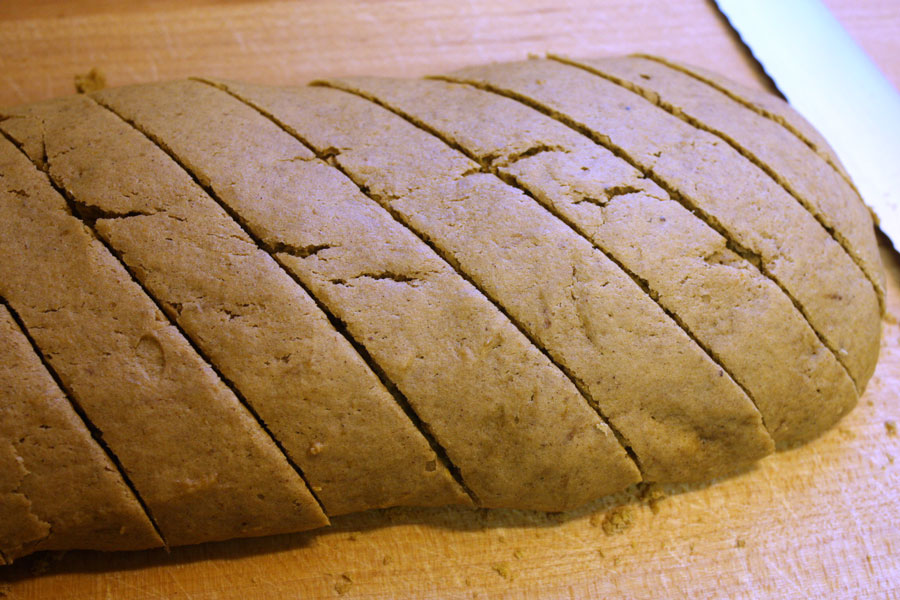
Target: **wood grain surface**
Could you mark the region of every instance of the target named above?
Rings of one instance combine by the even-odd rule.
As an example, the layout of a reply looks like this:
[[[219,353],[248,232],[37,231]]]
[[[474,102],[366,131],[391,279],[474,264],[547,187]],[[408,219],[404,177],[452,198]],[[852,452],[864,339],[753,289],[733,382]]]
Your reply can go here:
[[[75,552],[37,555],[0,569],[0,598],[241,598],[719,598],[900,598],[900,440],[895,431],[900,418],[900,258],[882,239],[889,289],[881,362],[859,406],[834,429],[806,446],[769,457],[747,473],[703,485],[633,490],[566,514],[450,509],[394,509],[336,518],[332,527],[323,531],[137,553]],[[696,0],[513,1],[315,0],[150,0],[142,2],[47,0],[0,0],[0,106],[72,93],[74,77],[97,67],[112,85],[204,74],[267,83],[297,83],[321,76],[352,74],[416,75],[550,51],[584,57],[632,51],[653,52],[712,68],[761,89],[771,85],[711,2]],[[895,0],[825,1],[896,86],[900,83],[900,4]]]

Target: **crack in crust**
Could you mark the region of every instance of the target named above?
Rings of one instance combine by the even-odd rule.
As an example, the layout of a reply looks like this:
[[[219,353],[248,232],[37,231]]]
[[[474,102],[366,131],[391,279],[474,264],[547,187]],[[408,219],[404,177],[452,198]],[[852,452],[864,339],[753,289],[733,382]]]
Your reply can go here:
[[[334,246],[326,243],[303,246],[296,246],[282,242],[271,245],[270,253],[284,253],[301,258],[308,258],[316,255],[320,252],[333,248]]]
[[[423,281],[419,278],[398,273],[383,271],[375,273],[363,273],[344,279],[343,278],[331,279],[330,282],[338,285],[349,285],[349,282],[363,278],[376,281],[387,280],[399,283],[406,283],[415,286]]]

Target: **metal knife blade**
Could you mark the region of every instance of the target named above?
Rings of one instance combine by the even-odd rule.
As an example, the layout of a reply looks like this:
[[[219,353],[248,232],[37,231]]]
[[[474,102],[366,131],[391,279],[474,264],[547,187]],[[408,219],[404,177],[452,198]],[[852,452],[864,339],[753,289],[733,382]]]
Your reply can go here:
[[[879,217],[880,227],[889,237],[896,248],[900,250],[900,95],[829,11],[817,0],[716,0],[718,6],[790,103],[821,132],[842,161],[865,201]]]

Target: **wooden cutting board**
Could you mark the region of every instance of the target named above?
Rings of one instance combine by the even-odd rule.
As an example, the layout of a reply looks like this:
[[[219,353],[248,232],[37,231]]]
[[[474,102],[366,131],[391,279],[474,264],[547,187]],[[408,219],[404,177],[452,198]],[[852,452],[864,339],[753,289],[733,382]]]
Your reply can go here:
[[[894,424],[900,422],[900,258],[883,243],[889,290],[881,363],[858,408],[833,430],[804,447],[769,457],[752,470],[710,484],[632,491],[567,514],[550,515],[513,511],[420,510],[398,509],[342,517],[324,531],[137,553],[105,554],[86,552],[37,555],[0,570],[0,598],[482,598],[677,598],[900,598],[900,441]],[[111,85],[204,74],[271,83],[299,83],[318,76],[353,74],[414,75],[548,51],[583,56],[645,50],[716,69],[757,88],[771,86],[710,1],[695,0],[670,3],[651,0],[477,2],[393,0],[357,1],[148,0],[137,4],[107,0],[5,0],[0,3],[0,106],[72,93],[74,76],[99,67]],[[900,84],[900,4],[894,0],[828,0],[829,5],[893,81]]]

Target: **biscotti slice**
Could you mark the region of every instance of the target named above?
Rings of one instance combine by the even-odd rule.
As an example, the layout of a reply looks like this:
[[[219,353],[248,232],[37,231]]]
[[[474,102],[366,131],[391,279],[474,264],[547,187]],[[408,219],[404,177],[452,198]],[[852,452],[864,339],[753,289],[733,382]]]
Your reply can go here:
[[[423,425],[440,444],[470,490],[484,506],[561,510],[621,488],[640,479],[636,468],[614,436],[569,380],[474,288],[335,168],[315,158],[309,149],[254,110],[220,90],[200,82],[177,82],[170,84],[109,90],[97,95],[98,99],[164,146],[221,200],[253,236],[304,283],[407,399]]]
[[[578,68],[549,60],[530,60],[524,62],[466,69],[453,74],[450,78],[489,87],[533,105],[580,130],[627,159],[728,238],[736,250],[750,258],[789,295],[824,342],[846,368],[860,390],[872,375],[878,355],[880,335],[880,309],[875,289],[845,251],[812,216],[778,184],[721,139],[697,129],[632,92],[601,77]]]
[[[371,102],[341,91],[322,89],[287,91],[241,87],[236,93],[247,96],[321,152],[328,148],[341,149],[332,158],[351,178],[431,244],[500,307],[576,381],[634,453],[645,478],[656,481],[700,479],[771,451],[772,445],[751,402],[659,307],[616,265],[534,201],[492,175],[478,172],[477,165],[433,136]],[[677,372],[681,394],[677,407],[672,402],[673,377]],[[628,350],[641,345],[648,351],[637,357]],[[353,87],[354,81],[337,81],[332,84]]]
[[[114,256],[69,211],[65,200],[52,188],[46,177],[6,138],[0,139],[0,295],[17,314],[44,356],[91,423],[99,429],[108,448],[117,457],[169,545],[312,528],[328,523],[303,481],[248,411],[148,298]]]
[[[383,384],[305,292],[184,170],[145,136],[93,100],[80,96],[8,112],[14,119],[40,122],[50,177],[71,196],[85,218],[96,217],[95,228],[166,310],[247,400],[304,475],[329,515],[400,505],[436,506],[471,502]],[[34,147],[32,136],[18,137],[25,147]],[[19,131],[39,129],[20,125]]]
[[[102,550],[128,549],[133,550],[162,546],[162,542],[143,509],[114,464],[95,440],[4,305],[0,303],[0,399],[0,555],[9,561],[38,550],[79,548]]]
[[[635,57],[621,57],[605,59],[578,61],[562,58],[556,59],[599,74],[641,95],[684,120],[725,140],[774,179],[804,206],[833,236],[857,263],[875,287],[883,304],[884,274],[876,241],[872,235],[873,225],[871,214],[854,189],[834,168],[795,135],[776,122],[753,111],[712,87],[684,73],[656,62]]]
[[[851,379],[778,286],[760,273],[757,268],[728,249],[726,240],[624,161],[567,126],[517,101],[470,86],[435,80],[402,80],[383,78],[355,78],[344,83],[403,114],[478,160],[481,165],[520,186],[636,276],[663,307],[670,311],[746,390],[760,409],[767,429],[780,446],[808,440],[828,428],[855,405],[857,396]]]
[[[852,181],[835,152],[818,130],[786,102],[774,94],[748,87],[715,72],[704,68],[673,61],[657,56],[646,54],[637,54],[633,56],[655,61],[682,72],[722,92],[748,108],[780,124],[796,136],[825,160],[853,187]]]

